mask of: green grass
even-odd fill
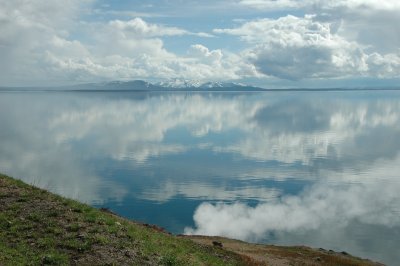
[[[195,243],[195,242],[152,229],[140,224],[132,222],[107,212],[101,211],[81,203],[55,195],[6,176],[0,174],[0,265],[67,265],[71,264],[116,265],[122,264],[139,265],[145,264],[156,265],[242,265],[246,263],[241,256],[225,250]]]

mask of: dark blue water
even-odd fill
[[[54,192],[86,202],[97,207],[106,207],[123,216],[145,222],[159,225],[174,233],[220,235],[252,241],[289,245],[306,245],[341,251],[395,265],[400,259],[398,248],[400,242],[400,91],[361,91],[357,92],[281,92],[225,93],[35,92],[0,92],[0,171]]]

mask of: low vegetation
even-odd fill
[[[124,219],[104,210],[99,210],[84,204],[55,195],[43,190],[27,185],[20,181],[1,175],[0,180],[0,265],[38,265],[42,264],[63,265],[75,264],[106,265],[240,265],[246,265],[246,260],[239,255],[225,250],[198,244],[190,240],[177,237],[153,228]]]
[[[276,247],[279,252],[273,252],[261,249],[265,245],[254,245],[238,241],[234,243],[242,243],[243,247],[239,248],[238,244],[230,245],[228,242],[233,240],[219,238],[223,243],[216,245],[213,239],[178,236],[172,235],[155,226],[148,226],[124,219],[106,210],[99,210],[79,202],[61,197],[0,174],[0,265],[266,265],[268,258],[287,258],[288,262],[293,261],[297,263],[286,265],[309,265],[296,262],[301,262],[291,249]],[[368,261],[360,260],[347,255],[335,255],[338,260],[332,260],[331,265],[373,265]],[[328,261],[331,255],[327,253],[327,256],[316,255],[317,250],[310,249],[306,256],[312,258],[316,266],[323,260]],[[243,251],[246,246],[248,251]]]

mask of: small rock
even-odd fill
[[[132,252],[128,250],[127,249],[124,253],[125,256],[129,258],[132,258],[133,256]]]
[[[121,223],[119,222],[115,222],[116,225],[121,226]]]
[[[320,257],[316,257],[315,260],[319,262],[323,261],[322,260]]]
[[[220,242],[216,241],[212,241],[213,246],[220,247],[222,248],[223,246],[224,245]]]

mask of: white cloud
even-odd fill
[[[400,73],[400,57],[397,50],[389,54],[368,53],[366,47],[355,40],[349,40],[338,33],[337,23],[322,21],[314,15],[307,15],[303,17],[288,16],[275,19],[259,19],[243,23],[240,27],[231,29],[215,29],[214,33],[236,35],[253,46],[245,54],[248,60],[255,65],[258,71],[267,75],[283,79],[332,78],[358,77],[363,76],[386,78],[397,77]]]
[[[244,75],[252,75],[252,68],[247,66],[239,57],[232,55],[224,55],[221,50],[210,50],[202,45],[192,45],[186,56],[178,56],[165,50],[162,40],[155,36],[181,34],[185,32],[174,28],[166,30],[154,25],[149,25],[142,21],[134,26],[127,26],[120,21],[116,27],[114,24],[105,26],[95,34],[96,47],[86,46],[85,50],[90,52],[73,55],[51,50],[47,52],[47,61],[59,75],[68,74],[79,80],[104,79],[166,78],[184,78],[202,80],[236,79]],[[65,45],[73,43],[64,40]],[[71,47],[64,46],[66,50],[71,50]]]
[[[368,56],[367,62],[369,69],[369,71],[375,75],[375,76],[383,78],[388,77],[386,76],[396,77],[400,75],[400,53],[398,54],[391,54],[381,55],[377,53],[372,53],[372,54]]]
[[[267,0],[244,0],[239,4],[263,10],[269,10],[274,8],[301,11],[307,14],[315,15],[315,20],[323,22],[330,23],[336,31],[340,27],[339,34],[348,41],[355,41],[364,47],[372,48],[369,52],[390,53],[395,53],[400,44],[400,37],[398,27],[396,27],[400,22],[400,18],[398,14],[400,11],[400,2],[396,0],[388,0],[378,1],[370,0],[366,1],[358,0],[325,1],[319,0],[306,0],[302,1],[294,0],[279,0],[275,1]]]
[[[134,36],[134,38],[152,37],[161,36],[166,36],[183,35],[189,33],[185,30],[174,27],[167,27],[154,24],[150,24],[146,23],[143,19],[139,18],[135,18],[128,21],[114,20],[109,22],[109,26],[110,25],[114,31],[115,30],[125,33],[125,34]]]
[[[129,21],[113,21],[106,25],[92,25],[88,28],[99,30],[93,36],[96,43],[95,47],[87,46],[91,54],[73,57],[49,51],[49,62],[53,64],[61,75],[64,71],[73,75],[77,78],[81,75],[83,79],[120,79],[155,78],[183,78],[201,80],[237,79],[247,75],[252,75],[252,69],[239,57],[224,53],[220,50],[210,50],[203,45],[196,44],[189,47],[188,54],[179,56],[168,51],[164,47],[164,41],[159,37],[188,34],[193,34],[181,29],[145,23],[141,18]],[[205,36],[200,32],[199,35]]]
[[[308,14],[304,18],[289,16],[279,18],[275,20],[267,19],[250,21],[237,28],[231,29],[219,30],[215,32],[237,35],[249,42],[258,44],[251,49],[250,60],[257,66],[259,71],[272,76],[285,79],[367,77],[386,79],[399,77],[400,71],[400,58],[398,48],[400,44],[399,29],[395,26],[400,24],[400,2],[395,0],[373,1],[350,0],[332,1],[310,0],[303,1],[291,0],[242,0],[241,5],[263,10],[273,10],[277,9],[302,11]]]
[[[228,51],[229,44],[207,32],[198,32],[166,24],[152,23],[138,17],[131,17],[136,11],[105,12],[94,9],[93,0],[81,1],[72,0],[50,4],[45,1],[4,1],[0,2],[0,18],[2,25],[0,32],[0,78],[3,85],[24,85],[70,83],[120,79],[164,79],[179,78],[203,80],[266,79],[270,77],[293,80],[308,79],[363,78],[397,78],[400,73],[400,57],[399,53],[400,39],[398,32],[400,4],[396,1],[362,1],[356,0],[348,1],[244,0],[233,3],[219,1],[214,4],[217,13],[227,7],[239,13],[243,7],[271,10],[281,9],[309,14],[302,17],[290,16],[249,20],[237,28],[217,29],[213,33],[239,36],[244,46],[241,52],[232,53]],[[184,38],[185,47],[175,54],[164,44],[173,38]],[[209,5],[202,3],[200,12],[213,12]],[[193,6],[189,2],[183,10]],[[186,14],[180,19],[187,19]],[[110,20],[103,20],[111,15]],[[128,15],[128,19],[121,18]]]
[[[370,0],[240,0],[239,4],[250,7],[260,9],[266,10],[287,9],[328,9],[345,8],[356,9],[360,8],[365,9],[391,10],[400,8],[400,3],[396,0],[384,0],[380,1]]]
[[[188,52],[196,58],[198,58],[204,62],[208,62],[216,64],[220,64],[223,54],[221,50],[213,50],[211,51],[206,47],[202,45],[198,44],[194,45],[192,45],[190,51]]]
[[[307,2],[309,3],[307,4],[313,5],[319,7],[334,8],[343,7],[352,9],[361,8],[367,9],[388,10],[399,9],[400,7],[400,3],[396,0],[384,0],[380,1],[370,0],[338,0],[340,1],[330,0],[326,1],[320,0],[312,0]]]
[[[0,78],[3,83],[24,83],[29,81],[40,80],[42,81],[49,78],[46,67],[47,65],[43,63],[45,52],[52,42],[54,37],[59,36],[66,37],[70,28],[74,27],[80,8],[84,8],[90,1],[73,1],[75,0],[61,2],[33,1],[21,1],[0,1],[0,18],[2,26],[0,28],[0,56],[2,59],[0,63]]]
[[[212,37],[212,35],[205,33],[193,33],[183,29],[175,27],[169,27],[161,25],[154,24],[150,24],[146,22],[142,19],[138,17],[128,21],[116,20],[109,21],[109,25],[115,30],[123,32],[127,35],[135,36],[133,38],[144,38],[166,36],[194,35],[201,37]]]
[[[118,79],[167,78],[182,78],[203,80],[240,79],[243,73],[251,74],[252,68],[241,62],[241,58],[233,55],[225,54],[219,49],[211,50],[206,53],[192,53],[199,45],[194,45],[187,54],[176,55],[165,48],[163,38],[169,36],[180,36],[185,35],[201,37],[212,37],[212,35],[204,32],[191,32],[181,28],[145,22],[142,18],[135,18],[128,20],[116,19],[104,22],[95,22],[79,21],[80,17],[90,10],[90,1],[68,1],[62,4],[56,3],[49,4],[42,1],[35,1],[28,4],[16,1],[12,2],[3,1],[0,16],[3,25],[0,31],[0,54],[2,58],[0,65],[0,76],[3,85],[7,84],[30,85],[43,82],[47,85],[52,83],[81,82]],[[202,49],[208,49],[203,44]],[[76,38],[72,36],[85,36]]]

